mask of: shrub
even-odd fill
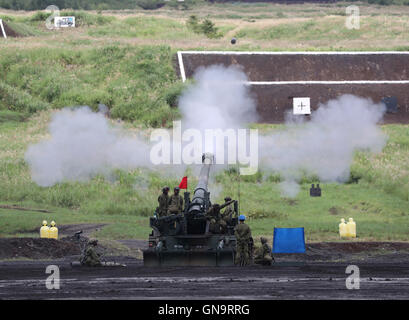
[[[137,5],[146,10],[152,10],[157,9],[165,5],[165,1],[163,0],[137,0],[136,3]]]
[[[180,82],[177,82],[165,90],[164,94],[164,98],[167,104],[171,107],[176,107],[178,106],[179,98],[182,93],[184,88],[185,88],[185,84]]]
[[[191,15],[187,21],[186,24],[189,29],[198,34],[203,34],[207,36],[209,38],[219,38],[223,35],[222,34],[218,32],[218,29],[212,21],[208,18],[204,19],[201,23],[199,20],[196,15]]]
[[[200,33],[201,29],[199,23],[200,22],[196,15],[191,15],[187,21],[186,24],[189,29],[196,33]]]
[[[218,29],[213,22],[209,19],[206,19],[202,22],[201,27],[202,33],[206,35],[209,38],[216,38],[220,37],[219,32],[218,34]]]
[[[30,21],[36,22],[41,21],[46,21],[46,20],[51,14],[52,13],[48,13],[41,11],[37,11],[30,19]]]
[[[38,99],[32,96],[26,92],[13,87],[1,81],[0,82],[0,106],[3,106],[3,109],[7,109],[13,111],[33,113],[37,111],[46,109],[51,108],[49,104]]]

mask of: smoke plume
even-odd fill
[[[81,107],[76,109],[66,109],[54,114],[49,127],[51,138],[29,147],[26,153],[25,158],[30,167],[33,180],[40,186],[50,186],[63,181],[84,181],[98,174],[108,174],[114,169],[131,169],[142,166],[149,165],[149,146],[142,138],[126,135],[118,128],[111,127],[105,117],[100,113],[94,113],[87,107]]]
[[[280,184],[283,195],[293,197],[298,193],[299,187],[297,183],[304,174],[315,175],[323,182],[344,182],[348,180],[350,173],[350,167],[353,160],[354,152],[358,150],[364,150],[376,153],[381,151],[386,142],[386,137],[377,124],[382,118],[385,111],[384,104],[374,104],[371,100],[349,95],[343,95],[337,99],[328,101],[326,104],[322,104],[311,116],[311,121],[303,123],[290,117],[284,129],[276,133],[268,134],[260,138],[260,150],[263,167],[279,173],[285,180]]]
[[[219,65],[214,65],[206,68],[200,68],[194,75],[195,85],[189,87],[179,99],[179,105],[183,118],[182,122],[185,128],[194,128],[203,131],[207,129],[223,129],[230,128],[235,129],[244,127],[249,123],[257,121],[258,117],[256,110],[256,105],[250,94],[250,87],[245,84],[248,79],[244,72],[238,66],[232,66],[226,67]]]

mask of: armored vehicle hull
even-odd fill
[[[209,234],[205,235],[192,235],[170,236],[159,237],[149,236],[149,248],[143,252],[144,264],[146,266],[228,266],[234,265],[235,249],[236,240],[234,236],[227,236]],[[163,244],[158,246],[159,242]]]

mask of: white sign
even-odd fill
[[[300,115],[311,114],[310,105],[310,98],[308,97],[301,97],[299,98],[293,98],[293,114],[296,115]]]
[[[54,18],[54,24],[56,28],[65,27],[75,27],[75,17],[73,16],[60,16]]]

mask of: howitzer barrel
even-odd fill
[[[202,155],[202,167],[200,172],[199,179],[198,183],[195,189],[193,197],[188,213],[196,213],[203,212],[206,200],[206,195],[208,191],[208,183],[211,165],[213,164],[214,158],[212,154],[208,153]]]
[[[232,204],[237,200],[231,200],[227,202],[219,206],[221,207],[219,208],[220,210],[231,204]]]

